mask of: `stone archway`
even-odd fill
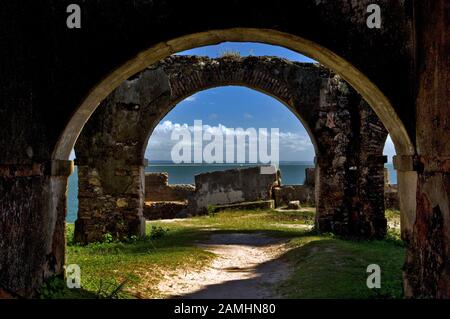
[[[75,147],[79,169],[79,192],[80,208],[75,230],[77,240],[81,242],[100,240],[106,232],[122,237],[143,234],[143,157],[149,137],[157,124],[177,103],[196,92],[220,86],[237,85],[257,90],[276,98],[289,108],[301,121],[307,130],[315,147],[318,177],[316,185],[317,225],[319,230],[346,236],[370,238],[382,238],[387,230],[384,215],[383,146],[387,133],[380,121],[360,95],[336,74],[317,64],[293,62],[273,57],[224,57],[216,59],[193,56],[172,56],[153,65],[124,82],[102,103],[85,127]]]
[[[350,63],[319,44],[313,42],[300,37],[269,29],[233,28],[234,29],[215,30],[187,35],[158,44],[140,53],[132,59],[112,72],[95,87],[84,100],[66,127],[55,148],[52,157],[56,159],[67,160],[84,125],[101,102],[125,80],[149,66],[170,55],[196,47],[215,44],[227,41],[244,42],[258,42],[285,47],[310,57],[342,76],[368,103],[379,117],[389,132],[395,145],[398,155],[415,155],[414,146],[403,124],[385,95],[362,73]]]
[[[0,216],[0,294],[4,291],[21,296],[30,296],[37,291],[45,279],[62,272],[64,259],[64,244],[65,186],[71,167],[68,157],[82,128],[100,102],[126,79],[170,54],[198,46],[228,41],[252,41],[284,46],[309,56],[342,75],[370,104],[391,134],[396,145],[398,178],[402,213],[402,235],[406,242],[408,253],[405,269],[405,295],[410,296],[449,298],[449,193],[450,177],[448,161],[450,152],[447,95],[448,38],[446,34],[448,4],[445,0],[378,1],[384,14],[382,30],[368,30],[366,23],[366,8],[371,1],[324,0],[320,1],[298,1],[294,11],[292,2],[281,0],[276,2],[257,0],[228,2],[205,18],[203,11],[208,2],[147,1],[114,3],[100,0],[84,3],[86,27],[80,33],[67,29],[61,19],[65,3],[51,1],[47,7],[34,2],[25,8],[17,2],[5,8],[0,30],[8,48],[0,52],[2,59],[1,133]],[[35,25],[35,28],[21,28],[22,25]],[[435,220],[442,221],[436,229]]]

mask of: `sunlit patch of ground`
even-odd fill
[[[192,298],[208,296],[215,298],[228,291],[235,291],[237,299],[246,293],[255,298],[285,297],[290,298],[394,298],[401,297],[401,269],[404,257],[404,249],[400,240],[398,229],[392,227],[386,240],[380,241],[347,241],[328,235],[318,235],[311,230],[314,219],[314,209],[304,209],[300,211],[229,211],[201,217],[166,221],[154,221],[147,223],[147,237],[143,240],[131,240],[124,243],[106,242],[80,246],[72,244],[73,225],[68,225],[68,238],[67,263],[81,265],[82,289],[77,291],[63,289],[62,285],[50,284],[43,297],[49,298],[162,298],[181,296]],[[382,270],[382,289],[371,290],[366,287],[366,267],[372,263],[379,264]],[[387,215],[389,222],[395,224],[399,217],[398,212],[388,211]],[[257,245],[259,238],[265,238],[270,241],[265,245]],[[240,238],[242,242],[233,242],[232,238]]]

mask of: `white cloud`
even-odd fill
[[[173,146],[179,142],[177,141],[172,141],[171,138],[172,131],[188,128],[192,135],[193,133],[193,125],[174,123],[170,121],[164,121],[156,127],[150,139],[146,152],[146,157],[152,160],[171,160],[170,156]],[[314,155],[314,148],[308,135],[291,132],[279,132],[280,161],[313,161]],[[218,126],[203,125],[203,133],[207,132],[213,135],[218,134],[222,134],[224,135],[233,133],[236,134],[233,128],[228,128],[220,123]],[[238,135],[246,134],[243,132],[238,133]]]
[[[197,100],[197,97],[194,95],[188,97],[183,101],[189,102],[193,102]]]
[[[252,119],[253,117],[253,115],[249,113],[244,113],[244,118],[248,119]]]

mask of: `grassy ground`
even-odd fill
[[[167,270],[199,269],[209,263],[214,255],[196,246],[196,242],[214,232],[264,232],[271,236],[289,239],[291,249],[281,257],[291,263],[294,268],[293,276],[279,287],[281,292],[291,298],[398,298],[402,296],[401,285],[401,271],[404,255],[404,249],[398,237],[398,231],[392,230],[385,241],[347,241],[328,235],[318,235],[305,226],[313,224],[314,209],[297,212],[261,211],[232,211],[172,222],[155,221],[147,224],[147,237],[142,240],[130,240],[125,243],[112,242],[107,236],[105,242],[81,246],[72,244],[73,232],[73,225],[68,224],[67,231],[68,246],[67,253],[67,264],[79,264],[81,269],[82,289],[73,290],[65,289],[62,280],[53,280],[44,288],[42,296],[46,298],[139,298],[161,297],[156,288],[158,282]],[[382,288],[375,291],[366,287],[366,267],[373,263],[380,265],[382,273]],[[398,212],[391,211],[386,215],[391,220],[398,218]]]

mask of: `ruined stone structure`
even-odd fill
[[[315,206],[315,198],[314,196],[315,192],[315,187],[307,184],[302,185],[282,185],[279,187],[274,188],[274,198],[276,207],[284,206],[288,205],[290,201],[298,201],[302,204],[305,204],[309,206]]]
[[[383,148],[388,133],[377,117],[360,95],[336,74],[317,64],[297,63],[274,57],[242,57],[227,56],[215,59],[193,56],[171,56],[127,80],[103,101],[83,130],[75,147],[78,165],[87,166],[89,170],[81,169],[79,174],[89,171],[103,172],[106,185],[115,184],[128,192],[136,191],[135,198],[140,198],[141,182],[130,175],[128,179],[121,173],[142,165],[147,142],[155,126],[179,101],[201,90],[224,85],[239,85],[252,88],[275,97],[286,105],[303,122],[315,146],[317,157],[318,181],[315,194],[317,206],[317,226],[320,230],[353,237],[382,238],[386,230],[386,221],[384,217],[384,165]],[[107,197],[79,196],[80,211],[75,230],[79,239],[102,238],[106,231],[119,237],[139,235],[136,221],[142,219],[140,206],[135,207],[134,220],[128,204],[124,210],[110,206],[110,198],[115,197],[117,204],[126,197],[116,192],[112,193],[106,189]],[[111,229],[114,220],[109,215],[119,216],[123,212],[132,225],[128,228]],[[113,215],[104,210],[101,218],[96,218],[101,201],[105,201],[105,206],[115,211]],[[145,192],[158,192],[159,186],[149,185]],[[198,205],[198,209],[205,210],[206,205]],[[197,188],[196,196],[202,192]],[[174,191],[163,190],[168,194]]]
[[[385,208],[388,209],[400,210],[400,205],[398,191],[398,184],[390,184],[390,180],[389,173],[388,169],[385,168],[384,174],[384,178],[385,186],[384,184],[385,204]]]
[[[145,173],[145,200],[143,213],[145,218],[149,220],[159,219],[163,219],[179,217],[183,212],[187,212],[188,206],[188,200],[194,195],[195,189],[195,185],[185,184],[168,185],[168,173]]]
[[[274,172],[269,172],[261,173],[265,167],[251,167],[249,168],[240,168],[223,171],[218,171],[200,174],[195,176],[195,192],[193,197],[190,201],[190,208],[195,213],[205,213],[210,206],[238,203],[246,202],[265,201],[273,199],[273,188],[280,185],[279,176],[279,172],[273,167],[268,167]]]
[[[408,249],[404,270],[404,285],[406,297],[450,298],[450,142],[448,92],[449,39],[448,32],[450,3],[445,0],[381,0],[376,2],[381,7],[382,25],[380,29],[367,27],[367,6],[374,1],[321,0],[289,1],[252,0],[223,2],[219,10],[204,11],[211,1],[175,1],[171,0],[139,1],[84,1],[82,7],[82,29],[69,29],[65,23],[68,0],[19,1],[2,1],[0,13],[0,38],[2,42],[0,53],[0,285],[0,295],[29,297],[38,291],[44,280],[63,271],[65,247],[64,226],[67,175],[70,171],[69,155],[84,125],[102,101],[125,80],[171,54],[195,47],[227,41],[261,42],[285,47],[307,55],[336,72],[361,94],[389,131],[397,151],[396,164],[402,217],[402,236]],[[140,229],[140,218],[132,216],[133,229]],[[342,216],[354,216],[353,211]]]
[[[315,206],[315,168],[305,168],[305,184],[295,185],[283,185],[280,170],[275,174],[261,174],[260,168],[254,167],[252,168],[243,168],[200,174],[195,177],[196,185],[188,184],[168,184],[168,173],[146,173],[145,179],[146,191],[146,196],[144,208],[144,217],[149,220],[191,216],[209,212],[212,205],[216,210],[231,209],[250,209],[266,207],[282,207],[289,206],[289,202],[297,202],[302,205]],[[384,181],[385,207],[399,210],[398,189],[397,185],[388,183],[388,172],[385,168]],[[273,200],[272,206],[268,203],[262,203]],[[375,198],[380,198],[377,193]]]
[[[143,214],[145,219],[150,220],[166,219],[170,219],[189,216],[188,203],[187,201],[158,201],[156,202],[145,202],[143,209]]]
[[[189,197],[193,196],[195,190],[195,186],[190,184],[181,184],[169,185],[168,180],[168,174],[163,172],[164,173],[145,173],[145,201],[186,201]]]
[[[274,197],[276,207],[288,205],[289,201],[298,201],[302,204],[305,204],[309,206],[315,206],[315,188],[316,172],[315,168],[305,168],[305,179],[303,184],[299,185],[283,185],[283,176],[281,176],[281,186],[274,188]]]

